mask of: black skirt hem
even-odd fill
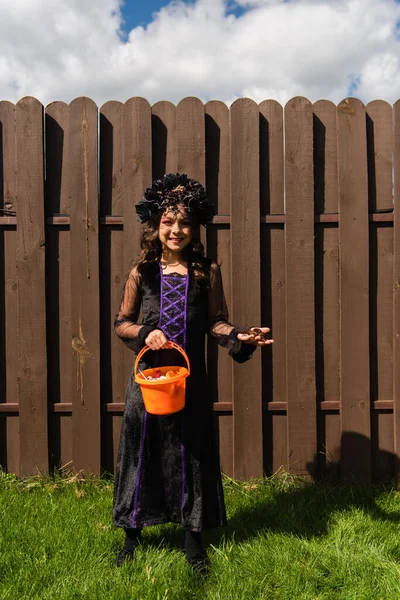
[[[170,523],[180,525],[183,529],[195,532],[201,532],[205,530],[218,528],[219,527],[227,527],[227,521],[217,523],[210,525],[208,524],[202,527],[197,526],[199,525],[194,525],[189,522],[184,523],[177,519],[175,520],[169,517],[155,519],[139,522],[135,520],[135,528],[139,528],[142,529],[146,527],[166,524]],[[115,528],[132,528],[131,521],[129,519],[129,524],[125,523],[114,523]]]

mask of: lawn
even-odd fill
[[[368,487],[325,484],[306,484],[283,474],[260,481],[240,484],[224,477],[224,485],[229,521],[229,528],[206,533],[210,570],[207,576],[196,575],[186,563],[182,549],[182,530],[173,524],[145,529],[142,545],[131,562],[119,569],[114,566],[116,555],[123,542],[123,533],[111,525],[112,480],[82,481],[75,477],[51,479],[40,478],[22,481],[0,472],[0,600],[100,600],[125,600],[129,599],[170,600],[202,599],[219,600],[282,599],[286,600],[359,599],[400,599],[400,495],[394,488],[373,486]]]

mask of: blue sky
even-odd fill
[[[163,7],[170,3],[166,0],[125,0],[122,6],[122,14],[125,22],[123,27],[124,33],[129,33],[130,30],[139,25],[144,27],[152,21],[153,19],[152,15]],[[246,11],[240,7],[234,6],[232,2],[232,8],[229,12],[236,15],[238,17]],[[185,4],[193,3],[188,0],[183,0]]]
[[[152,14],[167,4],[164,0],[125,0],[125,1],[122,7],[122,13],[125,21],[124,26],[124,30],[126,33],[138,25],[145,26],[152,20]]]

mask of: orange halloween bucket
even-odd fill
[[[186,379],[190,374],[190,362],[184,350],[177,344],[173,342],[168,342],[168,348],[178,350],[186,360],[187,368],[176,366],[164,366],[147,369],[138,373],[138,366],[139,362],[143,356],[150,348],[146,346],[141,350],[137,356],[134,366],[134,379],[140,386],[145,407],[148,413],[159,415],[168,415],[179,411],[183,409],[185,405],[185,399]]]

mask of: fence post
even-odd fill
[[[75,357],[75,372],[71,392],[73,407],[73,460],[74,470],[100,475],[100,348],[99,325],[99,273],[98,250],[98,153],[98,112],[93,100],[81,97],[74,100],[69,107],[69,148],[68,153],[69,171],[70,229],[71,241],[72,351]]]
[[[47,391],[45,278],[45,229],[44,196],[43,139],[43,107],[35,98],[27,97],[18,102],[16,106],[17,191],[18,204],[17,221],[17,269],[18,291],[18,350],[19,360],[18,379],[19,383],[20,449],[20,477],[34,475],[40,472],[44,474],[48,473],[48,424]]]
[[[305,98],[297,97],[289,101],[285,106],[286,184],[286,298],[287,320],[286,330],[287,350],[287,400],[288,422],[288,459],[290,471],[305,477],[313,476],[316,468],[316,403],[315,370],[314,239],[313,157],[313,120],[311,103]]]
[[[259,108],[253,100],[241,99],[234,102],[231,107],[231,175],[232,179],[231,232],[232,296],[232,322],[240,326],[253,326],[261,325],[260,287],[260,219],[259,196]],[[234,478],[245,479],[262,476],[263,471],[262,420],[261,350],[257,349],[250,362],[242,364],[234,364],[233,374]]]
[[[340,221],[339,228],[340,250],[340,292],[341,326],[340,371],[341,375],[342,475],[344,479],[355,478],[361,482],[369,483],[371,475],[369,361],[369,246],[368,191],[366,135],[366,118],[364,105],[358,100],[352,98],[343,101],[338,107],[339,175],[340,189]]]
[[[394,402],[394,411],[395,473],[398,484],[400,481],[400,99],[394,106],[394,134],[395,138],[394,143],[395,150],[394,155],[394,256],[393,301],[393,378]]]
[[[145,98],[135,97],[127,101],[123,107],[123,176],[124,194],[123,215],[124,219],[123,232],[123,252],[124,278],[126,278],[140,251],[140,239],[142,226],[139,222],[135,209],[135,205],[143,196],[145,189],[152,183],[151,128],[151,107]],[[125,348],[125,380],[127,381],[132,368],[133,355],[131,350]]]
[[[261,279],[261,312],[263,324],[272,327],[271,335],[275,341],[273,346],[262,353],[262,389],[264,430],[263,437],[264,455],[265,459],[264,470],[274,473],[281,468],[288,469],[287,452],[287,414],[281,410],[270,410],[274,405],[269,403],[286,403],[286,341],[285,337],[286,317],[285,233],[285,227],[282,219],[285,212],[284,199],[284,161],[283,106],[274,100],[265,100],[259,104],[260,118],[260,209],[262,222],[260,243]],[[281,219],[279,223],[267,222],[276,218]]]

